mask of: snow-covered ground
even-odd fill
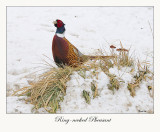
[[[153,71],[153,7],[7,7],[7,113],[32,113],[33,105],[25,103],[24,99],[25,97],[20,97],[12,96],[14,90],[17,90],[28,84],[36,74],[29,74],[39,70],[43,73],[47,68],[42,60],[43,58],[56,67],[52,59],[52,52],[51,48],[52,44],[52,40],[56,30],[52,22],[57,19],[61,19],[66,25],[66,38],[80,50],[84,54],[94,55],[98,49],[104,49],[109,53],[109,45],[113,43],[116,47],[120,47],[120,40],[126,49],[132,48],[130,52],[134,54],[132,56],[142,61],[147,60],[151,65],[149,70]],[[153,99],[149,94],[147,87],[146,88],[147,83],[153,84],[153,81],[147,82],[143,82],[140,87],[136,92],[136,97],[131,97],[126,85],[122,86],[113,96],[112,91],[108,90],[107,85],[110,79],[101,71],[99,71],[98,80],[98,88],[101,95],[97,98],[91,100],[91,104],[86,104],[84,99],[81,94],[84,88],[90,90],[89,87],[92,78],[84,79],[76,73],[72,75],[72,79],[67,84],[67,92],[63,102],[61,104],[62,109],[57,113],[137,113],[140,111],[153,112]],[[116,67],[113,68],[109,70],[110,72],[122,77],[127,82],[131,82],[131,76],[128,71],[132,69],[126,69],[118,72]],[[45,113],[42,108],[39,113]],[[51,59],[47,59],[44,55],[48,56]]]

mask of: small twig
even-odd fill
[[[148,19],[148,21],[150,28],[153,38],[154,40],[154,35],[152,30],[151,25],[149,21]]]

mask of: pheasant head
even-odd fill
[[[53,22],[54,26],[57,28],[56,33],[63,34],[65,31],[65,26],[64,28],[65,25],[61,20],[57,19],[57,20]]]

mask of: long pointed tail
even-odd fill
[[[97,59],[110,59],[115,57],[113,56],[94,56],[85,55],[81,56],[80,60],[81,58],[81,62],[88,61],[90,58],[90,60]]]
[[[114,58],[114,56],[86,56],[90,59],[109,59]]]

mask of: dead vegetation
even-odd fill
[[[137,87],[140,87],[140,85],[143,80],[146,81],[147,78],[151,80],[154,78],[150,78],[148,75],[150,72],[146,66],[143,68],[142,68],[140,64],[137,66],[139,66],[138,70],[139,69],[135,76],[134,77],[135,81],[131,83],[130,84],[129,82],[127,87],[130,92],[131,96],[133,96],[133,97],[137,94],[135,92]],[[153,87],[152,86],[148,86],[148,90],[150,91]]]
[[[129,56],[129,51],[128,49],[124,49],[120,41],[121,48],[120,46],[120,48],[116,50],[116,47],[112,45],[110,47],[112,52],[109,54],[114,56],[114,58],[110,59],[96,58],[98,59],[93,60],[88,63],[87,62],[75,68],[67,66],[64,66],[64,68],[57,68],[51,67],[49,71],[46,72],[39,76],[39,78],[32,82],[29,86],[21,88],[14,93],[14,95],[23,96],[25,95],[28,96],[27,102],[29,102],[35,106],[35,109],[38,109],[42,107],[47,111],[50,113],[56,113],[57,110],[60,109],[60,102],[62,102],[66,94],[67,84],[66,84],[70,79],[73,72],[77,72],[83,79],[86,79],[86,71],[91,71],[89,70],[93,69],[92,74],[92,76],[97,78],[96,79],[98,80],[98,74],[97,70],[100,69],[108,76],[110,80],[107,88],[114,92],[113,93],[121,87],[121,81],[114,75],[110,73],[109,74],[109,69],[113,67],[118,67],[119,71],[122,67],[131,67],[133,72],[135,68],[136,62],[133,58]],[[149,78],[150,77],[146,75],[150,72],[147,67],[146,65],[146,67],[142,69],[139,63],[138,70],[134,77],[135,81],[130,83],[129,82],[127,87],[130,92],[130,93],[133,98],[136,94],[136,88],[139,87],[141,82],[147,78]],[[93,99],[99,96],[98,91],[98,86],[97,82],[93,80],[91,83],[91,87],[92,95],[89,91],[83,90],[82,95],[87,103],[90,104],[90,103],[93,96]],[[153,86],[148,86],[149,91],[153,90]],[[103,55],[101,51],[99,51],[101,55]]]
[[[27,101],[31,102],[31,104],[34,104],[36,109],[38,109],[42,107],[44,107],[46,110],[47,111],[51,113],[55,113],[60,107],[59,104],[60,100],[61,102],[66,93],[66,83],[70,78],[71,73],[72,75],[72,68],[68,67],[64,68],[66,69],[60,68],[52,68],[50,71],[46,72],[39,77],[38,81],[34,82],[27,87],[25,87],[19,90],[14,93],[15,94],[18,92],[19,95],[26,95],[29,97]],[[20,92],[22,93],[19,93]]]
[[[108,88],[113,91],[114,94],[115,90],[118,90],[120,86],[120,82],[119,82],[117,78],[116,80],[116,76],[110,74],[109,76],[110,78],[110,83],[108,84]]]
[[[83,91],[83,96],[86,102],[86,103],[90,104],[91,98],[90,97],[90,93],[84,90]]]

